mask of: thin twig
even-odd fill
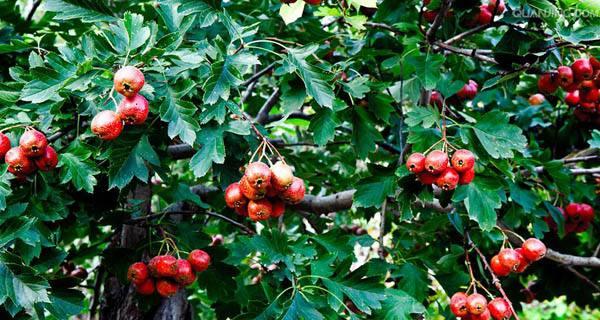
[[[579,272],[574,268],[575,267],[570,266],[565,267],[576,276],[591,286],[598,292],[600,292],[600,287],[597,285],[587,277]]]
[[[378,252],[379,256],[381,259],[385,259],[384,237],[385,235],[385,222],[387,203],[387,197],[386,197],[383,202],[381,208],[380,222],[379,239],[379,247]]]
[[[28,25],[30,23],[36,11],[40,5],[42,1],[40,0],[38,0],[34,2],[32,8],[28,14],[25,21]]]
[[[482,61],[491,63],[495,64],[499,63],[496,60],[490,57],[480,54],[477,53],[477,49],[464,49],[451,46],[446,44],[442,42],[435,42],[437,43],[433,43],[433,45],[448,51],[452,52],[466,56],[472,57]]]
[[[245,225],[223,215],[208,211],[192,210],[190,211],[170,211],[151,214],[149,215],[132,218],[124,222],[126,224],[136,224],[141,222],[145,222],[165,216],[179,214],[183,215],[187,215],[204,214],[221,219],[241,229],[248,234],[254,234],[256,233]]]
[[[452,4],[452,0],[444,0],[441,5],[438,13],[434,21],[431,25],[429,29],[427,31],[425,35],[427,40],[429,43],[433,43],[435,39],[435,34],[441,25],[446,15]]]
[[[100,292],[103,276],[104,278],[104,268],[101,264],[97,270],[96,277],[94,285],[93,294],[91,301],[91,306],[89,310],[88,319],[89,320],[91,320],[95,318],[95,314],[99,304],[101,292]]]

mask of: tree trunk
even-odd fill
[[[100,314],[99,320],[138,320],[147,319],[160,320],[191,319],[191,308],[187,300],[187,295],[184,289],[172,297],[167,299],[162,299],[158,307],[148,312],[144,312],[137,307],[136,300],[136,292],[132,285],[120,283],[116,276],[108,274],[104,282],[104,290],[102,294]],[[134,248],[147,237],[145,228],[141,228],[134,225],[123,225],[121,231],[116,231],[111,243],[110,247],[129,248]],[[143,201],[142,208],[145,214],[150,214],[151,210],[151,187],[147,184],[138,184],[128,197],[131,200]]]

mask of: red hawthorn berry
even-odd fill
[[[579,215],[582,221],[589,222],[593,221],[594,217],[594,210],[592,206],[588,204],[582,202],[579,206]]]
[[[584,102],[595,103],[597,102],[599,98],[599,94],[598,90],[595,86],[592,81],[583,81],[581,87],[579,91],[580,101]],[[591,82],[591,87],[590,85]]]
[[[69,275],[69,276],[83,280],[87,279],[88,275],[88,273],[86,269],[82,267],[76,267]]]
[[[502,277],[510,275],[511,269],[507,268],[503,265],[500,262],[498,255],[496,255],[491,259],[490,264],[490,266],[492,270],[497,276]]]
[[[569,92],[566,94],[565,99],[565,103],[570,106],[573,107],[574,107],[578,105],[580,101],[579,90],[574,90],[576,91]]]
[[[546,215],[548,216],[544,217],[544,220],[549,227],[550,229],[555,230],[557,229],[557,225],[551,215]],[[565,222],[567,219],[567,217],[565,211],[560,207],[556,207],[561,213]]]
[[[485,25],[491,23],[493,20],[493,14],[488,5],[482,5],[481,4],[479,13],[477,17],[477,23],[480,25]]]
[[[575,222],[572,227],[574,233],[581,233],[585,231],[590,227],[591,223],[589,222],[582,221],[580,222]]]
[[[593,69],[595,73],[599,70],[600,70],[600,61],[596,58],[592,56],[589,58],[590,64],[591,64]]]
[[[467,304],[467,295],[463,292],[457,292],[451,297],[450,302],[450,309],[453,314],[458,317],[462,317],[467,316],[469,312],[468,311],[466,304]]]
[[[528,267],[530,263],[530,262],[523,254],[523,250],[522,248],[518,248],[514,251],[518,254],[520,262],[515,272],[519,274],[524,272]]]
[[[491,315],[488,309],[487,309],[481,314],[477,315],[471,314],[464,318],[464,320],[489,320],[491,319]]]
[[[458,184],[460,178],[458,173],[452,168],[448,167],[439,175],[436,181],[436,185],[442,189],[446,191],[454,190]]]
[[[177,259],[170,255],[163,255],[159,256],[154,256],[149,262],[148,267],[150,274],[156,278],[165,277],[174,277],[177,273]]]
[[[11,142],[9,138],[3,133],[0,132],[0,160],[4,160],[4,158],[6,154],[11,147]]]
[[[425,168],[425,156],[421,153],[414,153],[410,155],[406,161],[406,166],[409,171],[416,174],[422,172]]]
[[[517,269],[520,261],[518,254],[512,249],[508,248],[506,249],[502,249],[498,254],[498,256],[500,264],[509,269],[513,271]]]
[[[47,146],[44,152],[40,157],[35,159],[35,164],[38,169],[42,171],[49,171],[53,169],[57,166],[58,162],[58,156],[54,148],[50,146]]]
[[[566,66],[560,66],[557,68],[558,76],[558,80],[560,87],[564,88],[568,88],[569,87],[573,84],[574,80],[574,76],[573,71],[570,67]]]
[[[19,147],[13,147],[6,152],[5,158],[5,162],[8,166],[8,171],[17,176],[22,175],[27,175],[33,173],[35,169],[34,163],[26,156],[23,150]]]
[[[488,305],[488,309],[492,317],[496,320],[500,320],[509,319],[512,315],[512,313],[510,307],[508,303],[505,299],[501,298],[494,298]]]
[[[156,283],[156,290],[160,296],[167,298],[172,296],[176,294],[179,289],[179,285],[171,280],[165,279],[159,279]]]
[[[465,84],[461,90],[456,93],[457,96],[462,100],[472,100],[476,95],[478,90],[478,86],[476,82],[472,80],[469,80],[467,84]]]
[[[303,0],[307,3],[311,5],[319,5],[321,4],[321,0]]]
[[[189,261],[182,259],[177,259],[177,273],[174,277],[174,280],[178,283],[183,286],[188,286],[192,284],[196,279],[196,275]]]
[[[475,163],[475,158],[472,152],[468,150],[464,149],[459,149],[452,155],[451,162],[452,166],[457,172],[462,173],[467,171],[473,168]]]
[[[538,94],[531,95],[528,100],[529,104],[533,106],[534,105],[539,105],[545,102],[545,96],[542,94],[538,93]]]
[[[438,175],[435,175],[430,173],[426,171],[420,172],[417,176],[420,182],[424,185],[430,185],[434,184],[437,180],[438,179]]]
[[[138,125],[143,124],[146,120],[148,116],[149,112],[149,107],[148,102],[145,97],[137,93],[134,97],[125,97],[121,102],[117,108],[117,112],[121,119],[128,125]]]
[[[142,285],[149,277],[149,271],[146,264],[142,262],[137,262],[133,264],[128,268],[127,277],[128,281],[129,281],[136,285]]]
[[[234,210],[238,215],[246,217],[248,216],[247,204],[242,206],[234,208]]]
[[[556,74],[550,73],[544,73],[539,77],[538,82],[538,87],[539,91],[545,94],[552,94],[557,90],[559,86],[559,82],[557,77]]]
[[[533,262],[537,261],[541,259],[545,256],[546,252],[546,247],[543,242],[538,239],[534,238],[528,238],[522,245],[522,253],[525,258],[529,261]]]
[[[304,199],[305,193],[305,188],[304,181],[298,177],[294,177],[292,184],[286,190],[281,193],[280,197],[286,202],[292,204],[296,204],[300,202]]]
[[[125,66],[120,69],[115,73],[114,78],[114,86],[116,91],[123,95],[127,97],[132,97],[136,95],[142,88],[145,82],[144,76],[142,72],[137,68],[132,66]]]
[[[273,198],[279,195],[279,191],[278,191],[271,185],[268,186],[266,190],[266,197],[271,198]]]
[[[579,216],[580,208],[580,204],[576,203],[570,203],[566,206],[565,211],[566,213],[568,218],[573,220],[576,221],[580,220],[580,214]]]
[[[506,9],[505,3],[504,0],[489,0],[488,3],[488,9],[493,13],[499,14],[503,13]],[[497,9],[496,7],[497,5]]]
[[[285,210],[285,203],[282,201],[277,199],[273,199],[275,200],[272,200],[272,210],[271,217],[273,218],[277,218],[284,214]]]
[[[439,12],[439,10],[424,10],[422,15],[425,21],[426,21],[429,23],[433,23]]]
[[[595,102],[580,102],[580,110],[586,113],[594,113],[596,109],[597,105]],[[591,120],[591,115],[590,117],[589,115],[588,122],[590,118]]]
[[[257,200],[261,199],[265,197],[267,191],[266,188],[261,189],[257,189],[253,187],[248,183],[247,178],[246,176],[243,176],[240,181],[239,184],[240,189],[243,195],[250,200]]]
[[[104,110],[97,114],[92,120],[91,125],[91,129],[94,134],[103,140],[113,140],[117,138],[121,133],[123,129],[123,123],[119,116],[115,112],[108,110]]]
[[[211,263],[211,258],[209,254],[204,251],[199,249],[192,250],[189,254],[187,259],[190,263],[194,271],[198,272],[202,272],[206,270],[209,266]]]
[[[487,299],[482,295],[478,293],[473,293],[467,297],[467,300],[466,305],[468,310],[470,314],[475,315],[479,315],[484,313],[487,309]]]
[[[34,129],[26,130],[20,138],[19,145],[23,152],[27,157],[33,158],[41,156],[44,152],[48,142],[44,134]]]
[[[575,81],[589,80],[592,79],[594,72],[592,65],[589,59],[578,59],[572,64],[571,68],[573,71]]]
[[[272,165],[270,169],[271,173],[271,179],[270,183],[274,190],[279,191],[284,191],[292,184],[294,176],[291,167],[281,161],[277,161],[276,163]]]
[[[134,285],[135,288],[137,293],[141,295],[151,295],[154,293],[155,289],[155,284],[153,279],[151,278],[147,278],[144,282],[138,285]]]
[[[262,162],[253,162],[246,167],[245,174],[246,179],[250,186],[256,189],[266,189],[270,185],[271,177],[271,172],[269,166]]]
[[[256,221],[260,221],[268,219],[271,216],[273,209],[271,202],[266,199],[256,200],[257,201],[251,200],[248,204],[248,215],[251,220]]]
[[[427,171],[433,174],[438,174],[442,172],[447,168],[448,164],[448,155],[444,152],[440,150],[433,150],[426,156],[425,163],[425,167]]]
[[[471,183],[475,177],[475,172],[474,168],[472,168],[464,172],[460,173],[459,182],[460,185],[466,185]]]
[[[244,206],[248,203],[248,199],[244,196],[241,190],[238,182],[236,182],[231,184],[226,188],[225,193],[225,197],[226,205],[231,208],[236,208]]]
[[[443,97],[439,91],[434,90],[431,92],[430,99],[430,105],[435,106],[433,105],[437,106],[438,109],[441,109],[443,106]]]

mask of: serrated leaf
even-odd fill
[[[410,320],[414,319],[413,315],[418,314],[426,314],[426,308],[416,299],[405,292],[400,290],[390,289],[385,290],[386,298],[383,302],[383,306],[381,311],[376,312],[376,318],[384,320]]]
[[[76,19],[85,23],[100,22],[113,22],[119,20],[113,16],[109,7],[103,1],[89,0],[70,1],[64,0],[47,0],[43,2],[44,9],[47,11],[56,13],[54,17],[55,20],[71,20]]]
[[[434,89],[442,77],[441,71],[441,67],[445,60],[444,56],[439,54],[428,54],[417,56],[413,56],[407,57],[407,61],[411,66],[415,68],[417,76],[424,88],[428,90]]]
[[[375,150],[376,141],[381,141],[383,138],[375,126],[368,113],[362,108],[354,108],[352,121],[353,125],[352,134],[352,144],[359,158],[363,159],[366,158],[371,151]]]
[[[290,4],[282,4],[280,8],[279,13],[283,20],[286,25],[294,22],[302,17],[305,5],[305,1],[297,1]]]
[[[106,152],[110,161],[109,174],[109,189],[116,187],[122,190],[135,177],[141,181],[146,183],[148,182],[149,174],[146,162],[158,166],[160,163],[158,156],[151,146],[147,136],[143,135],[140,139],[137,135],[132,139],[128,139],[124,136],[120,137],[118,141],[113,144],[110,149]]]
[[[439,112],[436,108],[426,107],[415,107],[410,110],[406,115],[405,122],[409,127],[420,126],[424,128],[429,128],[431,127],[440,120],[440,116]]]
[[[396,275],[401,276],[401,280],[398,283],[398,287],[405,291],[419,301],[421,301],[426,298],[428,285],[426,272],[420,269],[415,265],[411,263],[404,263],[398,271]]]
[[[342,293],[352,301],[360,311],[369,315],[371,314],[373,310],[381,308],[381,302],[386,298],[383,294],[377,290],[373,290],[373,286],[369,286],[364,279],[359,283],[351,280],[337,281],[330,279],[323,279],[323,284],[333,293],[339,293],[336,297],[343,301]],[[334,299],[333,300],[338,301],[338,299]]]
[[[89,193],[93,193],[93,188],[98,183],[94,176],[99,173],[95,165],[88,160],[91,155],[91,152],[81,145],[77,143],[68,148],[66,152],[59,154],[59,162],[57,166],[60,168],[60,173],[61,183],[66,183],[70,181],[77,190],[84,190]]]
[[[525,151],[527,140],[522,134],[522,130],[518,127],[509,123],[509,114],[498,111],[492,111],[487,113],[481,118],[473,128],[475,134],[488,154],[494,159],[505,158],[514,158],[514,151],[522,153]]]
[[[342,123],[341,122],[334,111],[330,109],[322,108],[313,116],[309,125],[309,130],[313,131],[313,138],[315,143],[319,145],[324,145],[328,142],[333,140],[335,136],[335,128]]]
[[[456,190],[452,200],[455,201],[463,201],[471,220],[477,221],[481,229],[485,231],[490,231],[496,226],[497,216],[495,210],[501,208],[501,199],[498,193],[498,185],[491,186],[480,178],[476,177],[474,181],[467,185],[459,186]]]
[[[242,76],[237,66],[250,66],[260,64],[256,56],[249,54],[239,53],[234,55],[225,57],[224,61],[218,61],[212,64],[211,69],[211,74],[204,84],[204,92],[203,101],[208,104],[213,104],[219,101],[219,98],[228,101],[231,87],[240,85],[243,81]]]
[[[53,290],[49,296],[50,303],[46,303],[45,307],[52,315],[58,319],[66,319],[79,314],[83,311],[85,296],[80,291],[71,289],[56,289],[58,290]]]
[[[361,180],[357,185],[353,203],[357,207],[374,207],[379,208],[382,204],[385,198],[394,194],[396,187],[396,180],[394,176],[387,177],[372,177]]]
[[[296,294],[293,299],[291,304],[285,314],[282,320],[308,320],[306,319],[315,320],[320,320],[324,319],[323,315],[310,303],[304,299],[304,297],[300,294]]]
[[[318,48],[316,45],[311,45],[300,48],[288,48],[288,54],[286,59],[295,70],[304,82],[308,94],[313,97],[318,104],[322,106],[331,108],[333,105],[334,95],[332,87],[328,82],[326,76],[319,70],[315,67],[310,65],[305,59],[315,53]]]
[[[10,253],[2,252],[0,255],[0,278],[3,279],[0,283],[0,304],[4,303],[8,297],[16,306],[31,310],[36,303],[50,303],[47,290],[49,286],[45,279],[35,274],[34,270],[22,264],[18,257]]]
[[[200,24],[200,27],[205,27],[214,23],[218,19],[217,11],[205,2],[193,0],[158,0],[159,6],[158,11],[170,32],[178,32],[185,17],[192,16],[199,20]]]
[[[186,91],[177,92],[175,89],[168,85],[166,85],[157,87],[158,93],[165,97],[160,106],[159,111],[161,120],[168,123],[168,134],[171,139],[178,137],[184,142],[192,146],[196,139],[196,132],[199,128],[199,124],[195,118],[195,114],[197,110],[196,106],[189,102],[180,99]]]
[[[344,87],[344,90],[354,97],[360,99],[364,98],[366,93],[370,92],[370,88],[367,84],[369,82],[367,77],[358,77],[349,82],[342,82],[342,86]]]
[[[241,122],[231,122],[226,125],[216,126],[207,126],[202,128],[198,135],[197,142],[201,147],[190,160],[190,166],[193,171],[195,176],[200,177],[204,176],[210,169],[213,163],[223,164],[225,159],[225,146],[223,136],[225,132],[229,132],[240,135],[245,135],[250,134],[250,128],[246,125],[241,125]]]

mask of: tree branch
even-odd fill
[[[34,2],[32,8],[28,14],[25,21],[28,25],[30,23],[36,11],[40,5],[42,1],[40,0],[38,0]]]
[[[255,121],[260,124],[263,125],[266,123],[269,118],[269,114],[271,110],[278,101],[281,94],[280,88],[276,88],[271,95],[265,102],[264,104],[259,111],[256,117],[255,116]]]
[[[435,19],[426,33],[425,36],[428,42],[432,44],[435,39],[435,34],[441,25],[446,15],[452,4],[452,0],[443,0],[443,1],[439,9],[439,11]]]
[[[452,52],[466,56],[472,57],[485,62],[496,64],[498,63],[496,60],[490,57],[480,54],[477,53],[477,49],[464,49],[451,46],[446,44],[442,42],[436,42],[432,44],[447,51],[448,51]]]

